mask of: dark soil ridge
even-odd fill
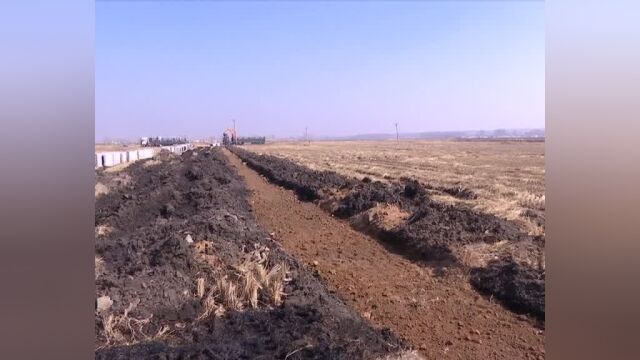
[[[456,261],[452,250],[457,246],[480,242],[491,243],[502,240],[519,241],[531,239],[529,235],[522,233],[516,224],[489,214],[481,213],[459,205],[442,204],[431,200],[426,190],[430,187],[408,178],[401,178],[399,182],[384,183],[366,178],[361,181],[343,176],[334,172],[313,170],[283,158],[251,152],[238,147],[229,147],[230,151],[242,159],[247,165],[274,183],[294,191],[302,201],[314,201],[337,217],[351,220],[380,203],[394,204],[412,215],[406,221],[392,229],[383,230],[355,227],[360,231],[373,235],[384,243],[387,248],[415,261],[447,260]],[[540,320],[544,320],[544,273],[537,269],[518,265],[522,271],[513,272],[508,262],[495,262],[490,268],[492,274],[504,272],[506,277],[494,276],[484,276],[486,269],[474,269],[471,273],[471,284],[483,293],[491,295],[502,301],[504,305],[515,312],[529,314]],[[450,190],[454,197],[474,197],[473,192],[461,187],[457,190]],[[536,274],[535,279],[530,281],[529,274]]]
[[[540,320],[544,321],[545,315],[545,273],[532,268],[521,265],[511,259],[500,259],[491,261],[485,268],[476,268],[472,269],[470,279],[473,286],[480,291],[486,294],[493,295],[504,302],[509,304],[509,307],[516,312],[521,313],[528,313]]]
[[[146,341],[131,345],[101,347],[96,352],[97,359],[171,359],[194,358],[221,359],[264,359],[283,358],[297,349],[288,359],[367,359],[385,355],[405,347],[387,330],[374,329],[353,310],[328,291],[318,278],[282,250],[257,223],[248,204],[246,187],[218,149],[189,151],[179,157],[165,156],[159,164],[145,167],[143,162],[134,163],[125,170],[131,178],[130,183],[96,199],[96,226],[105,225],[113,228],[112,232],[96,240],[96,255],[103,258],[105,270],[96,280],[96,296],[108,295],[114,302],[109,312],[119,314],[131,303],[139,299],[139,303],[129,316],[139,319],[152,317],[144,329],[146,334],[155,334],[164,326],[168,326],[170,337],[162,341]],[[269,259],[270,265],[283,262],[289,266],[291,281],[286,283],[284,303],[279,307],[229,312],[221,317],[199,322],[194,321],[203,312],[199,300],[193,296],[197,277],[215,278],[222,276],[240,261],[246,249],[253,249],[255,245],[270,247]],[[196,259],[194,249],[183,239],[189,233],[196,243],[204,239],[213,243],[210,252],[223,262],[222,270],[212,269]],[[96,312],[96,339],[98,347],[104,345],[104,317]],[[114,175],[98,171],[98,181]]]

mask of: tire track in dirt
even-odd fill
[[[271,232],[286,250],[304,263],[315,268],[322,280],[346,302],[377,326],[389,328],[430,359],[544,359],[544,331],[538,329],[526,316],[518,316],[477,294],[463,277],[451,275],[440,277],[428,266],[419,265],[388,251],[374,239],[352,229],[348,223],[332,217],[314,204],[300,202],[293,192],[271,184],[244,164],[234,155],[224,150],[231,163],[243,178],[252,194],[251,203],[258,221]]]

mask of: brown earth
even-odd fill
[[[544,358],[544,332],[528,317],[514,314],[491,300],[483,297],[473,290],[463,274],[448,271],[442,264],[415,263],[400,255],[390,252],[376,240],[351,228],[348,222],[336,219],[314,204],[299,201],[295,193],[271,184],[245,165],[234,155],[225,150],[226,154],[251,191],[251,203],[257,220],[268,229],[285,250],[301,261],[313,266],[331,290],[376,326],[389,328],[403,339],[420,350],[428,359],[532,359]]]

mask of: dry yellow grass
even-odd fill
[[[98,279],[101,275],[105,273],[105,265],[104,260],[100,257],[96,255],[95,256],[94,265],[95,275],[95,279]]]
[[[205,286],[205,279],[203,278],[198,278],[197,281],[197,289],[196,293],[198,298],[202,298],[204,296]]]
[[[241,265],[239,269],[242,275],[243,289],[243,297],[248,300],[252,308],[258,308],[258,292],[263,289],[263,284],[266,284],[267,274],[266,270],[262,265],[252,261],[248,261]]]
[[[252,251],[246,253],[242,262],[235,267],[236,272],[227,276],[218,275],[211,282],[214,286],[210,287],[207,295],[203,297],[206,281],[203,277],[196,280],[196,296],[202,299],[203,311],[198,319],[203,320],[213,317],[221,316],[228,311],[241,311],[248,306],[255,309],[262,305],[270,307],[281,305],[285,281],[290,281],[287,277],[289,270],[285,264],[277,264],[270,268],[267,267],[269,249],[265,247],[256,245]],[[220,268],[215,263],[214,256],[210,255],[206,258],[202,254],[200,258],[214,268]],[[194,246],[201,253],[206,252],[206,246],[199,246],[197,242]],[[265,303],[258,303],[261,295]]]
[[[113,228],[111,226],[105,225],[99,225],[95,227],[95,238],[97,239],[102,238],[106,236],[113,231]]]
[[[101,195],[106,194],[109,192],[109,188],[105,185],[99,182],[98,181],[95,185],[95,198],[99,197]]]
[[[106,338],[106,345],[126,345],[153,339],[154,337],[149,335],[144,332],[145,325],[149,324],[151,317],[144,319],[137,319],[129,315],[137,306],[140,300],[137,299],[126,308],[123,314],[113,314],[103,315],[103,320],[104,334]],[[162,336],[167,331],[163,328],[156,336]]]
[[[243,307],[242,299],[238,293],[235,283],[224,278],[217,279],[217,288],[219,292],[220,297],[225,308],[231,310],[241,310]]]
[[[137,144],[95,144],[94,146],[95,152],[99,152],[118,151],[133,150],[141,148],[140,144],[135,143]]]
[[[367,176],[377,180],[386,181],[408,176],[435,187],[466,187],[479,196],[475,199],[461,200],[444,193],[434,192],[434,199],[445,202],[461,202],[477,210],[515,221],[527,232],[536,235],[544,234],[544,227],[521,215],[525,209],[544,210],[545,198],[545,142],[493,141],[417,141],[375,141],[313,142],[309,145],[301,142],[279,142],[262,145],[243,146],[248,150],[284,157],[314,169],[335,171],[342,174],[359,178]]]
[[[278,306],[282,303],[282,296],[286,294],[283,292],[284,288],[284,284],[287,280],[286,276],[288,272],[287,266],[284,264],[274,266],[267,275],[265,286],[267,291],[268,298],[272,303],[273,305]]]
[[[407,351],[402,351],[396,354],[390,355],[388,355],[384,357],[378,358],[378,360],[424,360],[425,358],[416,351],[414,350],[411,350]]]
[[[204,298],[203,305],[203,311],[197,320],[203,320],[212,317],[217,317],[221,316],[226,312],[223,306],[215,301],[215,297],[213,289],[211,289],[209,294]]]

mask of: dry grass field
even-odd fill
[[[342,174],[362,178],[367,176],[375,180],[388,181],[405,176],[414,178],[433,187],[432,196],[438,201],[463,203],[479,211],[490,213],[516,222],[527,232],[533,235],[544,235],[545,183],[545,143],[540,141],[402,141],[398,144],[394,141],[354,141],[312,142],[308,144],[300,142],[279,142],[262,145],[243,146],[248,150],[287,158],[314,169],[335,171]],[[474,199],[463,199],[449,195],[444,189],[469,189],[478,196]]]
[[[140,144],[135,143],[129,144],[106,144],[96,143],[95,146],[95,152],[99,152],[118,151],[133,150],[141,148]]]

